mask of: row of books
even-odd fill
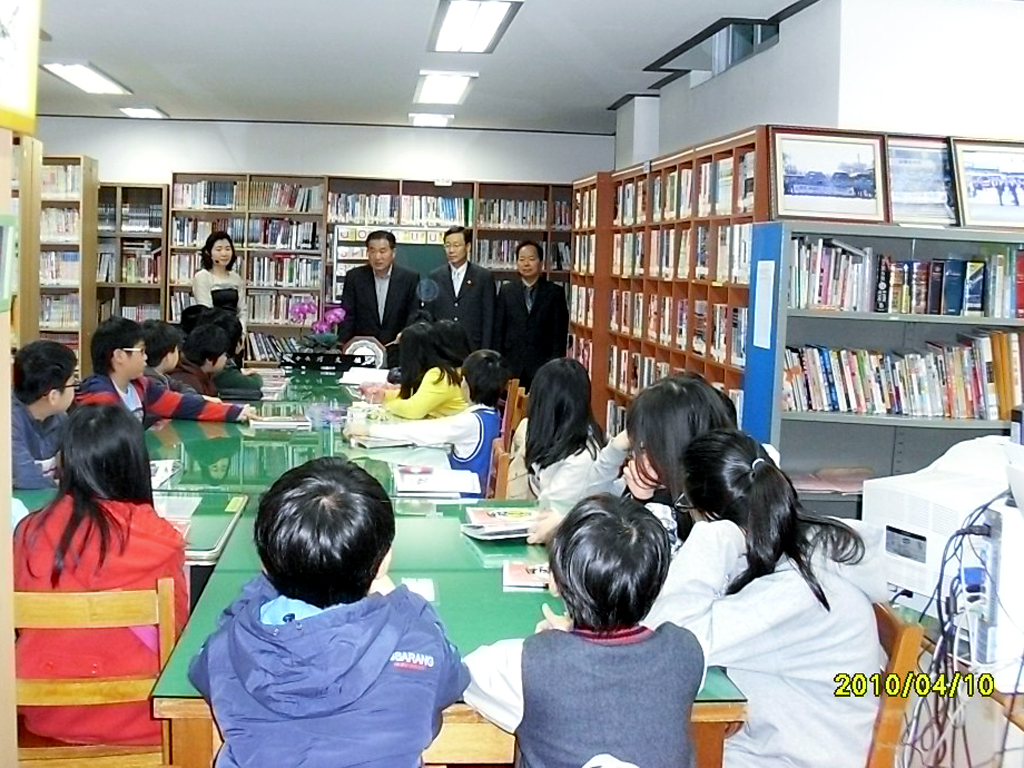
[[[169,322],[174,323],[179,323],[181,318],[182,311],[195,303],[194,298],[189,288],[184,290],[172,290],[170,293],[168,306]]]
[[[171,243],[175,247],[201,248],[209,236],[215,231],[223,231],[228,233],[237,247],[243,242],[245,233],[245,217],[238,217],[207,219],[175,216],[172,221],[171,232]]]
[[[163,205],[159,203],[141,204],[123,203],[121,209],[121,232],[135,234],[161,234],[164,224]]]
[[[115,297],[98,303],[98,318],[101,322],[115,315],[123,317],[140,323],[146,320],[153,319],[157,320],[162,319],[162,307],[158,304],[146,304],[130,306],[121,306]]]
[[[547,200],[482,199],[480,203],[477,219],[478,226],[499,229],[508,228],[545,229],[548,225],[548,211]]]
[[[552,200],[552,226],[554,229],[567,230],[572,228],[572,203],[567,200]]]
[[[82,166],[77,164],[71,165],[51,165],[47,164],[42,166],[40,180],[41,196],[45,199],[78,199],[82,193]]]
[[[201,269],[201,255],[197,252],[171,252],[168,261],[168,282],[173,285],[190,285],[195,274]],[[235,268],[240,274],[244,274],[242,260],[236,262]]]
[[[106,251],[101,251],[98,256],[96,279],[98,283],[106,283],[119,282],[158,286],[160,282],[159,252],[124,252],[120,261],[120,271],[118,267],[118,258],[116,252]]]
[[[1021,346],[1024,336],[1021,332],[982,331],[972,335],[960,336],[957,343],[928,343],[923,351],[880,351],[860,349],[836,349],[816,345],[786,349],[783,388],[785,410],[897,415],[957,419],[1008,419],[1012,408],[1024,401]]]
[[[520,241],[505,239],[481,239],[474,241],[474,261],[481,266],[492,269],[516,269],[518,259],[516,249]],[[538,242],[543,261],[551,270],[560,271],[564,269],[570,258],[569,244],[562,242],[554,242],[549,254],[544,242]]]
[[[254,286],[317,288],[321,285],[323,276],[323,264],[319,258],[252,255],[251,262],[250,284]]]
[[[472,203],[470,199],[436,196],[401,195],[399,222],[406,226],[442,227],[459,226],[466,226],[469,221]]]
[[[597,193],[596,189],[588,188],[588,189],[576,191],[573,220],[573,226],[577,229],[583,229],[596,227]]]
[[[396,195],[386,194],[340,194],[332,192],[329,194],[328,213],[330,221],[361,225],[394,225],[399,223],[400,197]]]
[[[42,251],[39,258],[40,268],[40,286],[78,286],[81,276],[81,259],[79,251]]]
[[[175,182],[172,187],[172,207],[178,209],[197,209],[212,208],[235,209],[241,208],[245,202],[245,190],[246,186],[244,181],[226,180],[222,181],[212,180],[204,180],[193,182]]]
[[[612,276],[645,276],[666,279],[692,279],[747,284],[749,280],[753,224],[724,225],[713,228],[700,223],[693,230],[689,229],[652,229],[648,245],[644,233],[625,232],[613,234]],[[711,231],[717,231],[717,247],[711,251]],[[693,242],[693,272],[691,277],[691,238]]]
[[[886,255],[874,253],[870,248],[860,249],[833,239],[795,238],[789,267],[790,307],[804,309],[835,309],[845,311],[1006,318],[1024,318],[1024,250],[1001,252],[972,259],[947,258],[928,261],[912,260],[900,261]]]
[[[572,322],[592,328],[593,322],[594,288],[573,284],[570,286],[569,305],[569,317]]]
[[[596,258],[596,234],[575,234],[575,246],[573,252],[573,272],[579,275],[593,275],[595,270]]]
[[[669,375],[670,367],[669,363],[664,361],[656,361],[654,357],[648,356],[612,345],[608,351],[608,385],[624,393],[634,395],[644,388]]]
[[[250,210],[271,211],[307,212],[318,213],[323,207],[323,185],[310,185],[264,181],[250,181],[248,193],[248,206]]]
[[[44,207],[40,212],[40,239],[42,243],[53,242],[77,242],[81,232],[81,216],[78,208],[56,208]]]
[[[280,337],[260,332],[250,331],[247,335],[246,355],[248,359],[262,362],[279,360],[284,353],[297,351],[301,348],[298,339],[294,337]]]
[[[579,335],[574,333],[569,333],[568,356],[578,361],[586,369],[588,376],[592,377],[592,359],[593,343],[591,339],[583,335]]]
[[[41,328],[52,329],[65,329],[70,330],[77,329],[81,321],[81,307],[78,293],[44,295],[40,296],[40,305],[39,324]]]
[[[311,302],[319,306],[319,295],[307,293],[288,294],[253,290],[247,292],[246,298],[247,306],[247,314],[249,321],[253,323],[290,325],[295,323],[291,316],[291,309],[300,302]]]
[[[46,340],[54,341],[68,348],[74,352],[77,358],[79,354],[79,336],[77,332],[71,332],[49,331],[45,329],[41,329],[45,334]]]
[[[247,234],[247,242],[251,247],[270,248],[278,248],[294,250],[319,250],[319,224],[314,221],[292,221],[287,219],[265,218],[256,217],[248,219]]]

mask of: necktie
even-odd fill
[[[525,292],[526,300],[526,308],[528,313],[532,312],[532,308],[534,300],[534,293],[535,287],[531,286],[526,288]]]

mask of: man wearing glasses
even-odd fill
[[[12,466],[13,488],[26,490],[52,488],[56,486],[55,474],[56,456],[60,449],[68,409],[73,401],[77,379],[75,372],[77,361],[72,350],[54,341],[40,340],[26,345],[17,352],[13,368],[13,397],[11,402]]]

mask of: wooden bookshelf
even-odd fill
[[[162,318],[166,304],[167,262],[166,237],[168,193],[168,185],[142,185],[100,184],[97,226],[99,242],[96,279],[98,321],[117,314],[137,321]]]
[[[40,179],[43,153],[42,142],[27,136],[14,136],[12,167],[13,174],[11,189],[13,209],[19,217],[19,257],[18,292],[15,297],[11,315],[12,325],[12,344],[16,347],[36,339],[39,333],[39,271],[36,267],[39,259],[39,217],[41,205]]]
[[[572,274],[573,299],[593,302],[593,324],[579,323],[579,310],[570,314],[577,339],[589,339],[595,415],[611,432],[621,428],[626,407],[643,387],[680,370],[699,373],[730,395],[741,409],[746,340],[751,224],[769,218],[767,128],[757,128],[609,174],[583,180],[574,185],[575,205],[574,221],[575,247],[579,254],[581,236],[592,238],[596,257],[594,278]],[[580,214],[583,194],[588,191],[597,195],[597,221],[586,227]]]
[[[39,320],[39,337],[52,339],[73,347],[79,356],[80,371],[83,376],[91,373],[90,343],[97,319],[96,304],[96,287],[98,179],[98,167],[95,159],[85,156],[43,156],[41,175],[39,256],[35,266],[39,276],[39,291],[37,295],[37,316]]]

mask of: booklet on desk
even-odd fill
[[[542,591],[546,589],[548,584],[549,567],[548,563],[537,563],[518,560],[506,560],[503,564],[502,582],[504,591]]]
[[[150,460],[151,478],[151,487],[155,490],[166,486],[173,477],[181,472],[183,468],[181,462],[173,459]]]
[[[479,476],[474,472],[465,470],[437,469],[425,466],[398,465],[394,471],[395,493],[400,494],[456,498],[464,494],[480,494]]]
[[[365,435],[354,436],[351,441],[354,447],[369,449],[378,448],[393,448],[412,447],[416,445],[414,442],[397,438],[380,437]]]
[[[495,540],[513,538],[525,538],[528,534],[531,525],[534,521],[537,513],[536,507],[480,507],[467,507],[465,512],[468,522],[461,526],[461,531],[468,536],[481,540]]]
[[[306,417],[290,416],[261,416],[252,418],[248,423],[251,428],[256,429],[266,429],[308,431],[312,430],[312,423],[310,419]]]
[[[386,383],[389,371],[388,369],[367,368],[353,367],[343,373],[339,380],[339,384],[350,385],[359,385],[365,383]]]

